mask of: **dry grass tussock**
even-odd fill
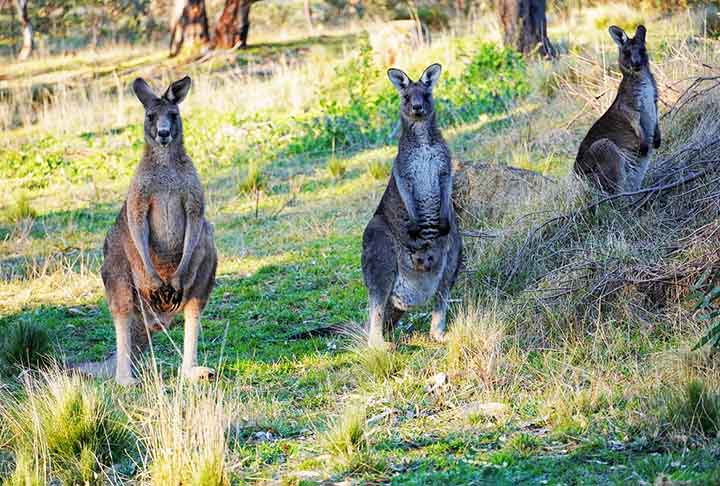
[[[707,77],[693,82],[661,119],[664,145],[656,155],[642,190],[632,193],[609,196],[596,193],[571,176],[546,185],[496,216],[495,221],[502,228],[493,240],[475,239],[469,243],[468,253],[473,256],[470,270],[482,270],[477,285],[491,296],[525,295],[525,310],[538,317],[550,306],[556,319],[563,324],[618,319],[642,322],[672,305],[681,307],[696,282],[705,274],[720,271],[720,151],[720,77]],[[470,214],[487,214],[487,207],[472,195],[459,202]],[[483,173],[470,170],[466,177],[470,178],[471,193],[484,190]],[[537,326],[527,326],[538,330],[547,328],[541,323]]]
[[[158,486],[179,484],[217,486],[229,484],[228,469],[228,455],[229,449],[227,432],[234,415],[222,389],[218,385],[198,386],[192,385],[179,378],[174,386],[167,384],[154,366],[142,375],[142,396],[137,407],[130,412],[133,426],[146,451],[144,474],[150,483]]]

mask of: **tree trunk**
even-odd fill
[[[310,32],[314,31],[314,28],[312,20],[312,13],[311,9],[310,0],[304,0],[304,13]]]
[[[238,45],[243,48],[247,46],[247,40],[249,29],[249,17],[251,0],[226,0],[225,6],[215,29],[215,34],[213,42],[214,47],[226,48],[232,48]],[[238,15],[240,18],[240,24],[238,27]]]
[[[505,46],[513,48],[525,55],[537,52],[546,57],[552,58],[556,57],[556,52],[547,36],[546,0],[497,0],[496,5],[501,27],[503,31],[503,38]]]
[[[186,41],[192,43],[198,43],[204,45],[209,44],[209,28],[205,5],[205,0],[176,0],[170,26],[171,35],[170,54],[171,57],[178,54]]]
[[[23,42],[22,47],[18,56],[19,61],[25,60],[30,57],[33,49],[33,30],[28,13],[28,0],[16,0],[17,15],[22,27],[23,37]]]

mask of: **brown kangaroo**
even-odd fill
[[[161,97],[157,97],[145,81],[139,78],[134,81],[133,90],[145,109],[144,133],[145,143],[144,154],[132,180],[126,200],[104,243],[104,260],[101,272],[108,303],[115,327],[117,348],[115,377],[117,382],[124,385],[136,383],[132,371],[133,361],[147,346],[151,332],[167,328],[175,315],[182,311],[185,319],[182,374],[190,379],[209,378],[214,375],[213,369],[197,366],[197,346],[200,326],[199,317],[209,298],[215,279],[217,255],[213,240],[213,227],[204,217],[204,198],[203,189],[192,161],[184,150],[182,124],[178,107],[189,91],[192,80],[187,77],[173,83]]]
[[[621,28],[614,26],[609,27],[610,35],[619,47],[619,62],[623,77],[615,100],[607,111],[592,127],[580,145],[574,168],[575,173],[587,178],[605,191],[610,193],[634,191],[640,188],[649,165],[651,146],[657,149],[661,143],[661,136],[658,122],[657,100],[658,94],[656,83],[649,67],[649,60],[645,44],[646,28],[641,25],[636,28],[635,38],[629,38]]]

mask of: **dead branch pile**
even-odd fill
[[[473,179],[467,187],[458,191],[456,204],[467,227],[480,227],[486,231],[488,224],[496,224],[498,239],[467,238],[469,270],[482,269],[470,277],[497,295],[514,295],[521,292],[544,304],[564,299],[582,314],[602,309],[605,304],[619,302],[644,310],[660,308],[672,302],[681,302],[695,283],[707,274],[716,275],[720,272],[720,80],[719,76],[696,79],[662,118],[664,145],[656,155],[642,190],[612,196],[596,193],[571,176],[566,180],[548,184],[531,177],[520,197],[521,189],[513,186],[508,210],[501,217],[489,210],[483,194],[493,179],[483,175],[483,168],[461,171],[460,179]],[[490,207],[501,207],[498,194],[493,194]],[[484,189],[473,188],[473,181]]]

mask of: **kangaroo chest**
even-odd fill
[[[421,145],[412,149],[407,158],[403,176],[411,183],[413,196],[419,216],[423,219],[429,218],[435,220],[439,216],[441,198],[440,181],[441,172],[446,169],[447,163],[442,147],[437,145]]]
[[[152,250],[160,260],[175,260],[178,255],[182,255],[186,221],[185,209],[183,203],[183,193],[169,190],[152,194],[148,216],[150,231],[150,242]]]

